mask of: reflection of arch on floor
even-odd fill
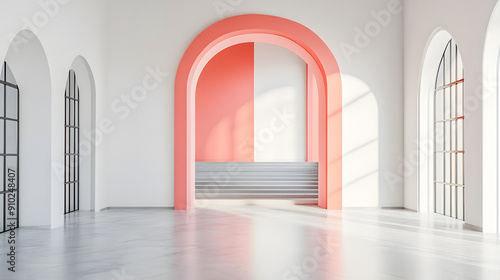
[[[336,60],[327,46],[316,34],[309,29],[295,22],[278,17],[263,15],[242,15],[220,21],[207,28],[194,40],[186,51],[180,63],[177,73],[175,87],[175,208],[179,210],[186,210],[194,207],[194,166],[195,162],[194,151],[194,110],[195,90],[198,78],[204,67],[212,57],[222,50],[233,45],[246,42],[261,42],[279,45],[287,48],[299,55],[308,65],[308,81],[307,98],[308,102],[307,125],[308,161],[319,161],[319,206],[329,209],[341,209],[342,205],[342,99],[340,73]],[[319,104],[317,108],[314,104]]]
[[[483,195],[483,232],[500,233],[500,187],[498,177],[500,172],[499,159],[499,151],[500,139],[498,136],[500,121],[498,112],[499,108],[498,89],[500,81],[499,78],[500,73],[499,69],[500,59],[500,1],[494,9],[487,29],[483,57],[483,88],[482,92],[483,100],[482,104],[483,114],[482,125],[483,123],[483,166]]]

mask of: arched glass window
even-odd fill
[[[19,227],[19,131],[19,88],[13,75],[8,65],[4,62],[0,77],[0,158],[0,177],[2,181],[0,185],[0,204],[1,208],[0,212],[3,222],[0,228],[0,233],[8,231]]]
[[[66,214],[74,212],[79,210],[79,202],[80,188],[79,181],[80,177],[79,166],[79,137],[80,133],[79,128],[80,120],[79,107],[80,109],[79,99],[80,95],[78,86],[76,80],[76,76],[74,71],[70,70],[65,92],[65,151],[64,164],[65,168],[64,177],[64,213]]]
[[[447,44],[441,59],[436,79],[434,97],[434,195],[435,201],[434,208],[436,213],[451,217],[458,219],[465,220],[465,198],[464,165],[464,123],[465,119],[464,104],[464,72],[461,58],[458,47],[452,38]]]

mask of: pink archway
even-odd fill
[[[199,34],[186,50],[178,68],[175,83],[175,210],[188,210],[194,208],[195,130],[195,91],[198,79],[203,69],[213,56],[230,46],[248,42],[261,42],[275,44],[289,49],[297,54],[306,62],[308,67],[307,110],[307,161],[319,161],[319,206],[328,209],[342,209],[342,95],[340,71],[336,60],[326,44],[313,32],[305,26],[290,20],[273,16],[252,14],[232,17],[220,21],[212,25]]]

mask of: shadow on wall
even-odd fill
[[[199,144],[205,147],[203,154],[208,156],[205,161],[253,161],[253,153],[252,146],[253,140],[245,127],[254,125],[249,120],[248,116],[253,116],[253,102],[249,102],[240,106],[233,115],[227,116],[219,120],[217,124],[210,131],[206,140]],[[200,158],[197,153],[197,158]]]
[[[306,80],[307,76],[306,65],[303,59],[288,49],[277,45],[262,43],[242,43],[225,49],[212,58],[202,71],[198,82],[196,96],[196,161],[302,162],[306,161]]]
[[[254,161],[253,151],[247,151],[247,146],[253,147],[254,135],[253,131],[254,111],[254,74],[253,70],[254,56],[254,43],[245,43],[232,46],[220,52],[210,60],[203,70],[198,81],[195,100],[196,104],[196,134],[196,149],[195,156],[197,161],[235,161],[250,162]]]
[[[347,75],[342,75],[343,92],[348,93],[343,95],[343,189],[343,207],[377,207],[381,206],[380,199],[381,195],[379,167],[379,115],[378,104],[373,92],[364,82],[355,77]]]

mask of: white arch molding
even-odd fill
[[[58,219],[57,208],[52,203],[52,192],[51,161],[52,157],[51,140],[51,79],[48,62],[43,46],[35,34],[28,30],[23,30],[17,34],[7,52],[5,60],[10,67],[18,83],[20,91],[20,159],[19,181],[20,197],[20,226],[58,226],[62,221],[62,216]],[[15,43],[22,40],[23,44]]]
[[[447,44],[452,37],[451,34],[441,28],[437,28],[430,36],[425,49],[420,72],[420,81],[418,93],[418,153],[419,157],[418,172],[418,211],[424,213],[434,213],[434,194],[433,190],[434,182],[433,174],[434,164],[433,160],[434,154],[434,140],[433,129],[434,121],[431,113],[434,108],[434,101],[431,97],[434,92],[436,76],[440,61]]]
[[[482,94],[483,100],[483,133],[482,137],[483,143],[483,225],[483,232],[494,233],[500,233],[500,197],[499,174],[500,170],[499,159],[499,150],[500,140],[499,136],[500,128],[499,114],[498,110],[500,109],[499,103],[500,99],[496,96],[499,94],[498,88],[500,80],[499,76],[500,54],[500,3],[497,3],[490,20],[486,34],[483,56]]]
[[[83,56],[76,57],[70,68],[75,71],[77,81],[80,91],[80,164],[80,210],[90,210],[95,211],[95,145],[96,141],[95,136],[95,124],[96,120],[95,115],[96,102],[95,83],[93,74],[89,64]]]

